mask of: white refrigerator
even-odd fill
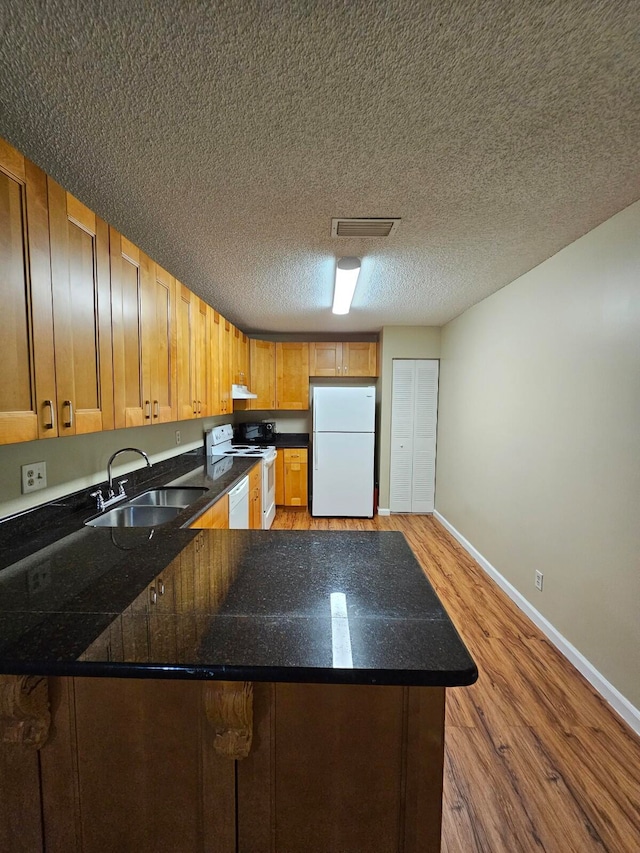
[[[320,386],[313,389],[312,411],[313,417],[312,452],[312,501],[311,512],[313,516],[373,517],[374,481],[375,400],[375,386],[352,387]]]

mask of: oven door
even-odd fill
[[[262,465],[262,529],[268,529],[271,527],[276,512],[275,503],[275,470],[276,454],[274,451],[272,454],[263,458]]]

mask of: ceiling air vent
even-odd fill
[[[389,236],[396,230],[401,219],[399,218],[333,218],[331,233],[333,237],[385,237]]]

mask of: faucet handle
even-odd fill
[[[121,495],[126,495],[125,489],[124,488],[124,484],[128,483],[128,478],[127,478],[117,481],[118,483],[119,490],[118,494]]]
[[[104,498],[101,489],[98,490],[90,494],[90,497],[96,498],[97,504],[97,511],[102,512],[104,508]]]

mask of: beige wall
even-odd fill
[[[394,358],[438,358],[440,354],[441,329],[437,327],[385,326],[380,335],[380,376],[378,384],[379,421],[378,428],[378,463],[379,495],[378,506],[387,510],[389,506],[390,447],[391,425],[392,364]]]
[[[436,509],[638,709],[640,702],[640,201],[619,214],[442,328],[436,502]],[[534,570],[544,571],[544,592],[534,590]]]
[[[148,453],[152,463],[203,445],[203,431],[205,427],[230,420],[228,416],[108,431],[102,433],[34,441],[0,447],[0,518],[55,499],[105,480],[107,460],[116,449],[130,446],[137,447]],[[47,488],[27,495],[21,495],[21,466],[26,463],[45,461],[47,466]],[[120,474],[144,466],[144,461],[129,453],[118,460],[114,472]],[[181,433],[181,445],[176,447],[176,429]]]

